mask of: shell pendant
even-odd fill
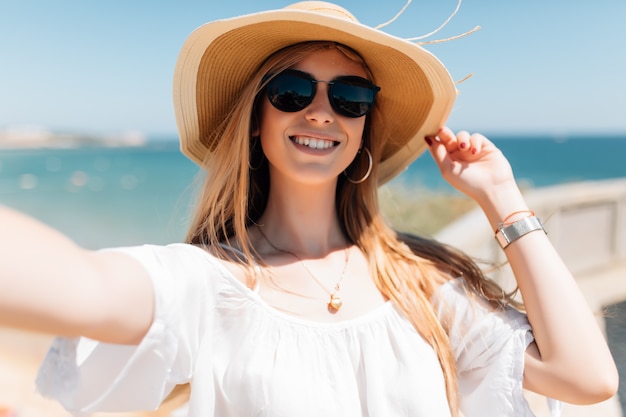
[[[343,301],[341,297],[337,296],[334,293],[330,295],[330,299],[328,305],[329,310],[333,312],[335,312],[339,310],[342,306],[343,305]]]

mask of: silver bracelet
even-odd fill
[[[531,232],[538,230],[543,230],[547,235],[547,233],[540,219],[534,216],[529,216],[516,221],[510,224],[499,223],[495,237],[502,249],[506,248],[511,243],[523,236]]]

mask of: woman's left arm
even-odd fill
[[[509,244],[504,250],[521,292],[535,340],[526,351],[524,378],[524,387],[545,396],[575,404],[590,404],[610,398],[617,391],[618,379],[616,367],[603,335],[592,312],[572,275],[545,234],[539,230],[525,235]],[[430,146],[430,150],[444,177],[451,185],[476,201],[485,213],[493,229],[512,213],[529,210],[515,181],[510,165],[499,149],[484,136],[461,131],[455,135],[449,128],[442,128],[436,137],[426,139]]]

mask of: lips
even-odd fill
[[[327,149],[338,145],[340,143],[335,141],[324,139],[302,136],[291,136],[290,139],[295,143],[299,145],[306,146],[312,149]]]

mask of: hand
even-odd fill
[[[483,135],[476,133],[471,135],[465,131],[461,131],[455,135],[450,128],[444,127],[438,133],[436,137],[430,137],[426,138],[430,151],[444,178],[449,183],[456,189],[480,203],[485,198],[495,189],[502,187],[516,186],[512,170],[508,161],[497,147]]]

